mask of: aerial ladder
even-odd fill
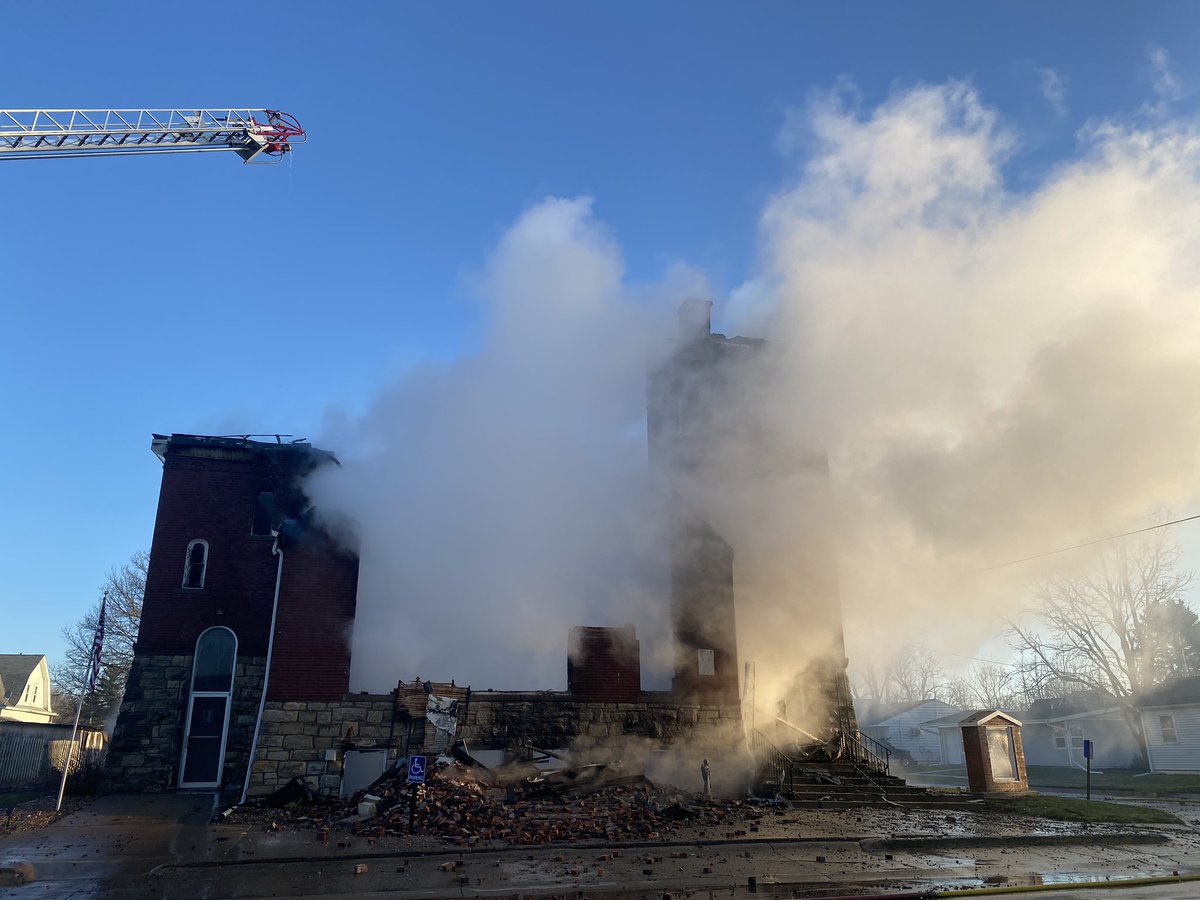
[[[273,109],[233,109],[169,109],[73,110],[51,109],[0,110],[0,160],[168,154],[186,152],[234,152],[245,162],[279,162],[296,144],[305,142],[307,135],[294,116]]]

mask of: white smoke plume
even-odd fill
[[[655,577],[644,563],[656,538],[647,493],[643,382],[652,351],[665,352],[667,342],[650,313],[655,297],[696,285],[691,273],[675,269],[661,285],[636,290],[625,285],[619,249],[593,217],[589,201],[550,199],[527,211],[503,235],[480,276],[480,292],[486,305],[487,335],[480,352],[444,366],[425,366],[386,390],[362,419],[332,418],[321,443],[338,451],[345,468],[323,472],[309,487],[318,508],[350,518],[360,543],[361,563],[352,688],[389,691],[399,678],[457,679],[461,684],[513,689],[564,688],[569,627],[634,623],[648,663],[664,653],[666,609],[645,595]]]
[[[798,439],[822,442],[830,452],[838,511],[837,533],[851,653],[870,653],[871,640],[896,646],[915,636],[938,648],[970,654],[984,636],[995,633],[1022,602],[1022,581],[1062,558],[997,570],[988,567],[1140,526],[1151,509],[1194,503],[1200,438],[1200,141],[1194,121],[1094,122],[1081,137],[1080,151],[1030,192],[1012,191],[1004,180],[1019,139],[967,84],[956,82],[904,91],[875,109],[857,110],[841,92],[817,97],[803,121],[808,150],[795,182],[771,201],[763,217],[764,272],[735,294],[728,314],[751,330],[769,332],[781,349],[773,408],[803,411],[791,419]]]
[[[800,665],[814,608],[829,603],[768,574],[787,571],[815,540],[835,543],[850,657],[913,638],[968,654],[1015,610],[1032,567],[987,567],[1139,525],[1151,508],[1193,504],[1200,439],[1200,140],[1195,123],[1160,113],[1090,124],[1077,151],[1032,189],[1013,190],[1005,179],[1020,156],[1021,135],[968,84],[953,82],[901,91],[876,108],[863,109],[845,89],[816,96],[807,109],[790,117],[781,145],[797,156],[796,174],[762,212],[760,271],[717,305],[729,332],[770,338],[772,375],[748,401],[791,448],[766,468],[786,468],[793,452],[828,452],[833,503],[761,513],[747,484],[731,477],[716,526],[735,547],[746,534],[760,539],[759,550],[738,557],[741,658]],[[703,278],[684,268],[648,290],[626,285],[619,250],[583,200],[550,199],[523,214],[499,241],[480,279],[491,322],[481,351],[454,363],[417,370],[386,390],[362,418],[333,417],[320,442],[340,453],[345,469],[323,474],[311,487],[318,507],[350,516],[361,539],[362,568],[355,642],[354,689],[385,690],[417,675],[501,688],[562,688],[568,628],[577,624],[637,624],[645,669],[663,662],[669,596],[646,468],[644,409],[646,368],[670,349],[669,318],[682,298],[704,294]],[[757,472],[764,467],[743,435],[725,456]]]

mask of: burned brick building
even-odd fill
[[[857,731],[848,682],[833,550],[827,528],[783,525],[783,521],[817,523],[830,517],[828,467],[824,454],[811,452],[779,425],[777,408],[757,402],[768,390],[771,373],[766,340],[712,333],[711,302],[689,298],[680,306],[678,343],[665,363],[649,374],[647,396],[649,459],[669,504],[671,536],[671,616],[676,648],[672,690],[680,697],[736,702],[739,695],[739,607],[759,630],[757,646],[773,643],[773,657],[759,661],[773,665],[774,695],[756,699],[766,709],[821,733]],[[737,547],[722,530],[740,531],[730,510],[740,507],[742,518],[766,524],[757,528],[740,527],[743,544]]]
[[[303,443],[175,434],[153,436],[152,449],[162,463],[163,475],[135,654],[110,749],[107,776],[114,790],[159,790],[176,787],[240,789],[245,778],[266,682],[266,701],[278,703],[340,700],[348,689],[350,665],[349,632],[355,613],[358,561],[311,525],[300,481],[316,467],[337,464],[332,454]]]
[[[163,475],[135,656],[111,746],[107,775],[110,790],[200,789],[258,796],[300,775],[322,794],[344,790],[350,769],[376,772],[410,751],[443,752],[451,735],[498,754],[529,747],[598,747],[643,741],[716,748],[717,758],[731,759],[743,739],[737,604],[754,591],[755,547],[730,540],[705,488],[742,477],[748,460],[754,477],[774,491],[781,470],[801,471],[821,486],[828,482],[823,456],[782,453],[727,457],[730,430],[752,449],[774,442],[769,430],[746,413],[746,398],[760,378],[765,341],[712,334],[707,302],[687,301],[681,311],[681,339],[668,361],[649,376],[647,405],[650,466],[664,486],[671,522],[669,603],[676,650],[671,692],[643,691],[639,642],[633,628],[574,628],[566,654],[568,691],[503,692],[427,682],[401,683],[390,694],[350,694],[351,636],[357,602],[358,560],[316,526],[302,484],[319,467],[338,464],[332,454],[305,443],[243,436],[154,435],[152,449],[162,463]],[[806,625],[777,635],[786,655],[805,661],[777,697],[789,710],[820,709],[824,729],[854,729],[829,548],[812,542],[785,553],[807,579],[800,587],[770,585],[788,603],[804,594]],[[804,650],[805,630],[829,635],[820,653]],[[782,489],[772,494],[786,505],[797,496]]]
[[[114,791],[217,790],[229,797],[261,795],[300,775],[322,794],[338,794],[352,769],[376,772],[406,752],[444,752],[447,738],[432,726],[434,702],[449,703],[450,734],[495,751],[514,752],[527,745],[590,747],[621,736],[669,741],[718,732],[727,747],[741,738],[741,718],[735,690],[731,697],[685,697],[642,691],[639,644],[633,628],[575,628],[567,648],[568,692],[502,692],[428,683],[403,684],[386,695],[350,694],[351,643],[358,579],[358,560],[315,526],[302,481],[318,467],[337,464],[333,455],[306,443],[177,434],[153,436],[152,449],[164,469],[138,639],[106,766],[106,788]]]

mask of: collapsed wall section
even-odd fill
[[[739,705],[682,703],[668,694],[644,694],[638,701],[602,703],[586,701],[563,693],[471,691],[454,687],[460,693],[454,714],[453,739],[464,740],[470,750],[503,750],[516,757],[532,746],[544,749],[570,749],[577,754],[640,761],[652,750],[686,745],[721,757],[739,752],[744,741]],[[329,797],[338,794],[347,751],[386,750],[386,765],[414,752],[435,755],[442,729],[433,727],[419,700],[451,689],[449,685],[415,684],[387,695],[345,695],[340,701],[288,702],[268,701],[250,786],[250,796],[265,796],[297,776],[303,778],[315,792]]]

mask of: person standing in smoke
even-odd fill
[[[705,757],[700,768],[703,784],[703,792],[706,798],[711,798],[710,774],[711,772],[709,761]]]

